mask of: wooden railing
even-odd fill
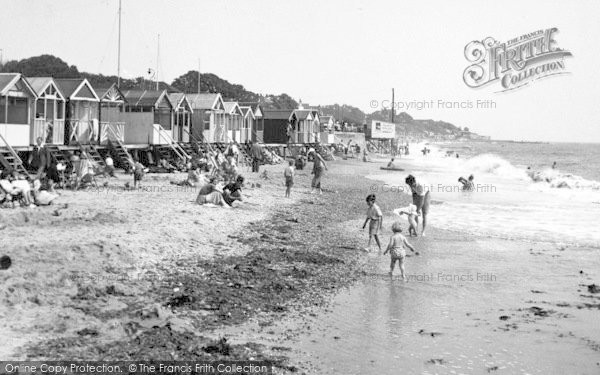
[[[64,144],[64,127],[65,119],[55,119],[51,121],[47,121],[46,119],[34,119],[33,137],[32,141],[34,142],[39,137],[43,139],[46,143],[53,144]],[[51,134],[51,139],[47,139],[50,132]]]
[[[107,143],[109,141],[117,141],[124,142],[124,138],[125,124],[124,122],[106,122],[102,121],[104,122],[100,122],[100,143],[103,144]]]
[[[95,141],[97,137],[96,129],[94,129],[94,121],[70,120],[69,122],[71,127],[69,137],[69,144],[72,141],[80,143],[91,143]]]

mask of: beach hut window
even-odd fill
[[[8,123],[13,124],[28,124],[28,100],[25,98],[10,98],[7,109],[7,116]]]
[[[56,113],[57,114],[56,117],[58,119],[64,119],[63,102],[61,101],[59,101],[55,104],[57,104]]]

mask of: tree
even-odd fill
[[[17,61],[13,60],[9,61],[1,67],[1,71],[4,72],[21,73],[26,76],[32,77],[51,76],[57,78],[77,78],[81,76],[76,66],[70,66],[65,62],[59,58],[52,55],[41,55]]]
[[[469,132],[470,131],[468,127],[464,127],[463,129],[465,132]]]

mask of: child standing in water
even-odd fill
[[[415,204],[410,204],[409,206],[402,208],[394,209],[393,213],[400,216],[406,214],[408,219],[409,227],[409,236],[417,236],[417,219],[419,215],[416,208]]]
[[[374,194],[367,195],[366,201],[368,206],[367,217],[363,225],[363,229],[365,229],[367,223],[370,221],[369,230],[369,239],[367,247],[365,251],[370,252],[371,242],[374,237],[377,244],[380,252],[381,248],[380,242],[378,236],[380,230],[382,226],[383,216],[381,211],[379,207],[375,202],[376,198]]]
[[[286,189],[285,197],[288,198],[290,197],[291,189],[293,185],[294,181],[294,161],[290,160],[289,163],[288,167],[285,169],[284,173]]]
[[[411,251],[416,252],[412,245],[408,243],[407,239],[401,234],[402,230],[400,222],[395,222],[392,226],[392,230],[394,234],[391,236],[390,241],[384,254],[384,255],[390,252],[391,259],[389,276],[392,276],[396,261],[398,261],[401,274],[403,280],[406,281],[404,264],[404,260],[406,256],[406,252],[405,247],[409,248]]]

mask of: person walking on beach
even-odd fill
[[[286,167],[284,173],[286,189],[285,196],[287,198],[289,198],[291,193],[291,189],[293,185],[294,181],[294,161],[290,159],[288,167]]]
[[[364,229],[369,222],[369,238],[367,246],[364,251],[370,252],[372,238],[374,237],[380,252],[381,251],[381,247],[379,239],[379,233],[382,226],[383,219],[383,215],[381,210],[375,202],[376,198],[375,194],[371,194],[366,197],[367,206],[368,204],[367,216],[362,228]]]
[[[425,231],[427,223],[427,216],[429,211],[430,199],[430,194],[428,186],[425,182],[421,180],[417,180],[413,175],[408,175],[405,180],[406,183],[410,188],[412,192],[413,203],[417,209],[417,213],[420,213],[423,219],[423,222],[421,236],[425,236]],[[418,227],[418,216],[416,220]]]
[[[328,170],[325,162],[321,155],[313,151],[312,153],[313,161],[313,169],[311,173],[314,175],[312,180],[311,187],[312,188],[311,193],[312,194],[314,193],[315,189],[319,189],[319,194],[322,194],[321,183],[321,178],[323,174],[324,170]]]
[[[395,222],[392,226],[393,235],[390,237],[390,241],[384,253],[385,256],[389,251],[391,259],[389,275],[392,276],[396,261],[398,262],[401,273],[401,277],[405,282],[406,280],[404,262],[406,255],[406,249],[404,248],[408,248],[412,251],[415,252],[414,248],[401,233],[402,229],[400,222]]]

